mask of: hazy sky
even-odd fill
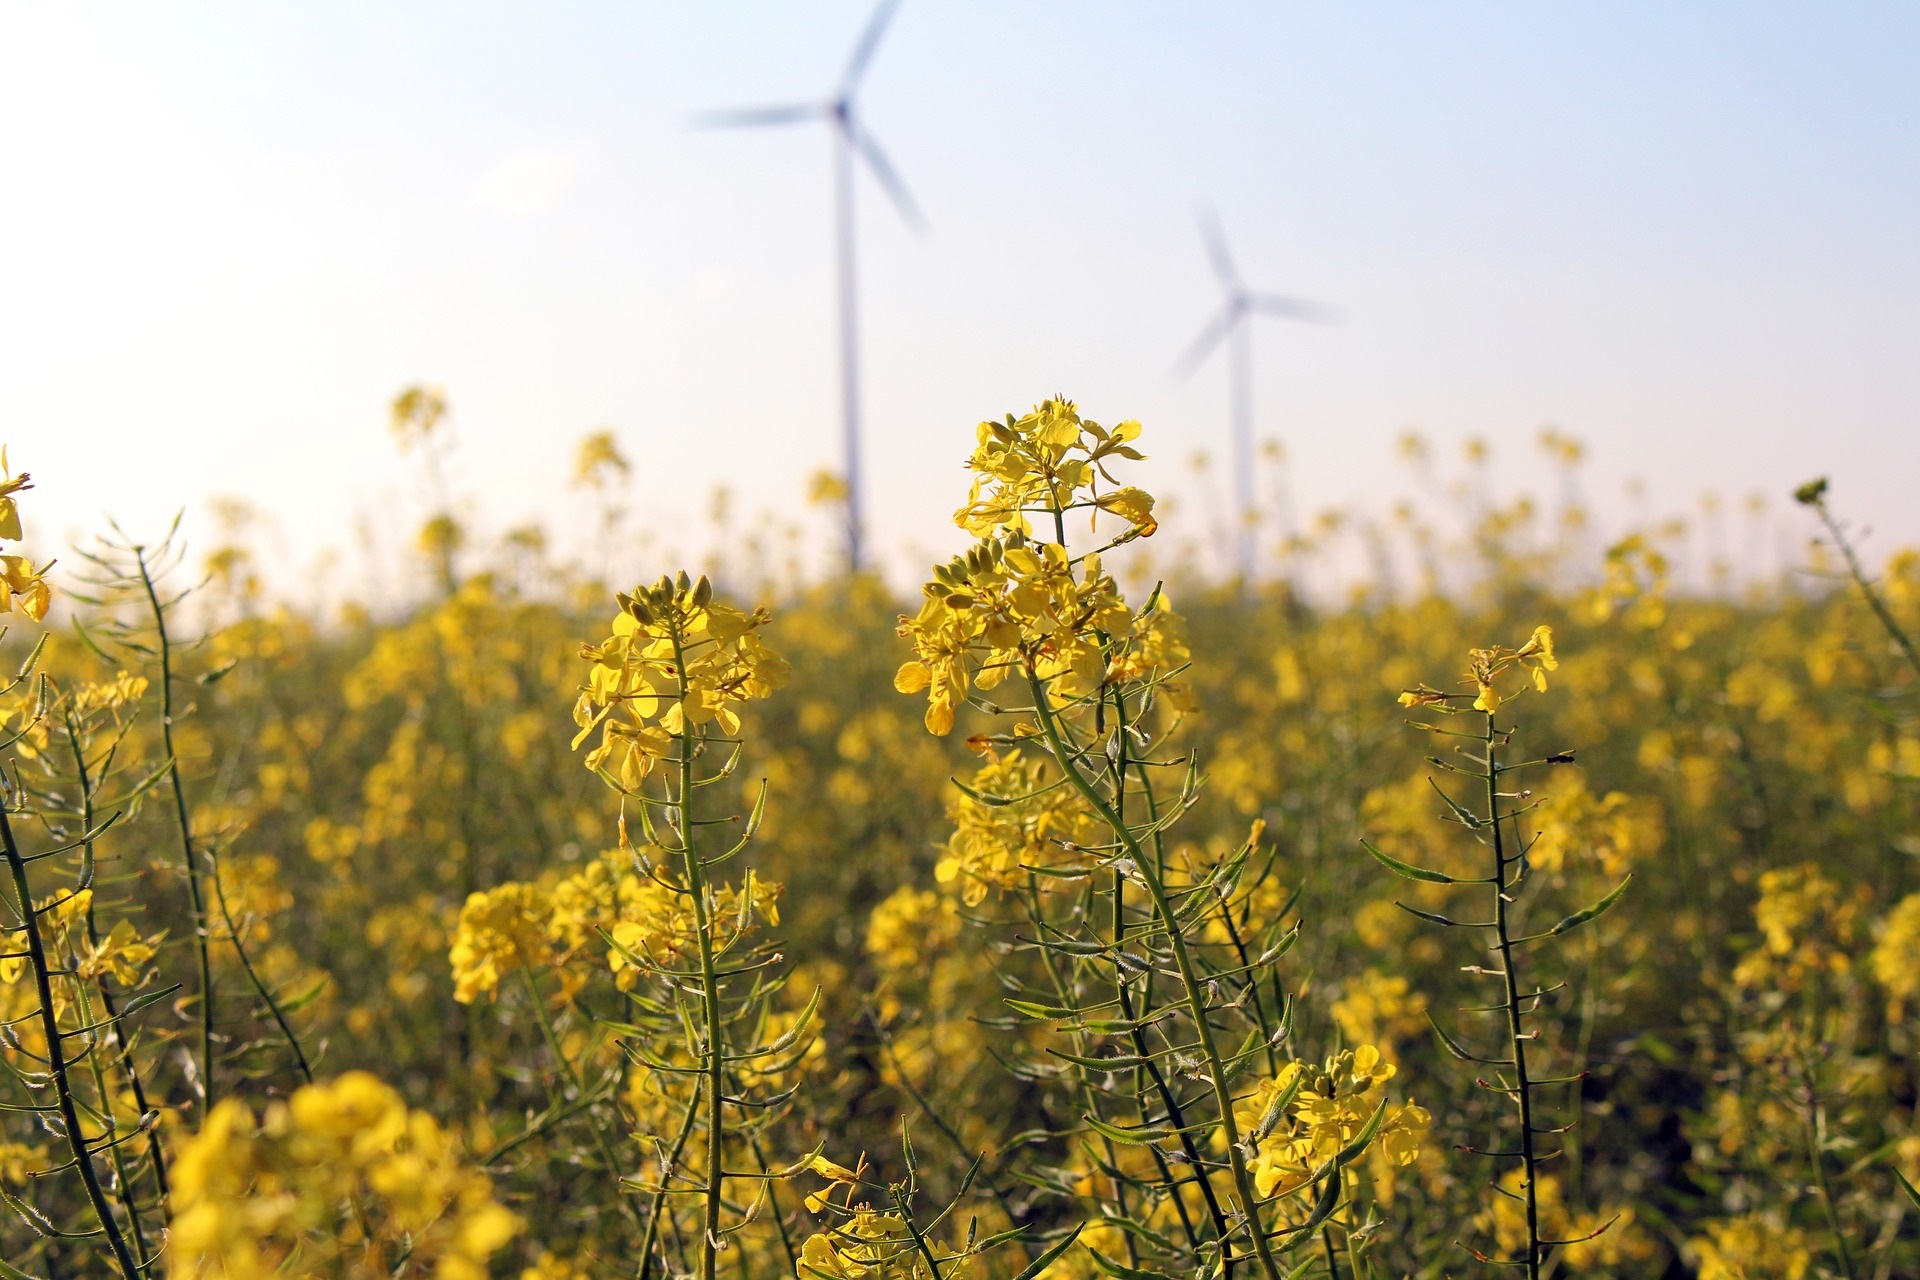
[[[1534,483],[1533,435],[1555,422],[1593,446],[1591,492],[1606,502],[1639,475],[1662,510],[1833,474],[1839,505],[1881,531],[1875,546],[1920,539],[1920,8],[1911,5],[907,3],[873,64],[862,106],[933,227],[916,240],[867,182],[860,199],[874,541],[886,552],[947,543],[973,422],[1063,390],[1099,419],[1142,418],[1159,480],[1178,484],[1191,454],[1226,451],[1226,370],[1216,360],[1182,383],[1168,369],[1218,303],[1193,211],[1213,205],[1252,284],[1329,303],[1338,324],[1264,323],[1256,341],[1258,431],[1286,441],[1304,508],[1378,499],[1407,485],[1391,444],[1410,425],[1446,443],[1483,433],[1505,484]],[[837,457],[827,136],[819,127],[714,134],[686,128],[691,111],[823,95],[868,13],[867,4],[29,4],[0,2],[0,434],[41,483],[27,511],[50,533],[91,528],[106,510],[141,528],[216,494],[246,494],[271,512],[294,555],[348,542],[358,512],[386,529],[412,522],[416,493],[386,434],[385,403],[415,379],[445,386],[459,422],[454,479],[494,531],[535,514],[568,526],[567,458],[585,430],[611,425],[640,467],[636,503],[658,522],[698,514],[722,481],[745,507],[799,508],[807,474]]]

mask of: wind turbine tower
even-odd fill
[[[895,169],[856,112],[856,93],[900,0],[881,0],[854,48],[837,85],[825,100],[705,113],[694,120],[698,126],[728,128],[782,126],[812,122],[826,123],[833,139],[834,212],[845,486],[845,550],[849,570],[859,571],[865,558],[857,297],[857,253],[854,198],[856,168],[863,162],[910,228],[923,233],[926,222]]]
[[[1231,416],[1231,466],[1236,527],[1236,565],[1243,588],[1251,585],[1256,564],[1251,322],[1256,313],[1324,323],[1331,314],[1320,305],[1291,297],[1254,292],[1246,286],[1235,265],[1218,222],[1209,212],[1200,214],[1200,229],[1225,301],[1174,367],[1181,378],[1193,372],[1220,343],[1227,342]]]

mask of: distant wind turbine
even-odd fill
[[[1174,367],[1179,377],[1189,376],[1222,341],[1227,339],[1231,399],[1234,502],[1237,531],[1237,566],[1243,584],[1251,584],[1255,564],[1253,410],[1252,406],[1251,319],[1256,313],[1324,323],[1331,313],[1317,304],[1285,296],[1253,292],[1246,287],[1231,257],[1221,228],[1211,213],[1203,212],[1198,219],[1214,271],[1225,296],[1222,306]]]
[[[834,179],[841,387],[846,498],[846,557],[851,570],[863,567],[864,542],[854,205],[855,157],[864,162],[910,228],[923,233],[926,222],[898,174],[856,112],[855,95],[900,0],[881,0],[854,48],[836,88],[827,100],[705,113],[695,118],[696,126],[725,128],[781,126],[819,121],[830,125],[834,142]]]

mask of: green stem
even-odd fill
[[[1853,1280],[1855,1273],[1850,1251],[1827,1173],[1821,1146],[1824,1128],[1824,1111],[1819,1102],[1813,1079],[1811,1065],[1802,1055],[1801,1069],[1805,1087],[1807,1108],[1804,1129],[1809,1160],[1843,1276],[1848,1280]]]
[[[1814,503],[1814,508],[1842,554],[1850,575],[1883,627],[1903,652],[1916,674],[1920,674],[1920,648],[1900,625],[1878,592],[1874,590],[1851,544],[1844,535],[1822,499]]]
[[[678,812],[682,862],[688,890],[694,903],[704,1025],[708,1100],[708,1164],[706,1175],[701,1280],[716,1280],[724,1177],[723,1161],[725,1064],[719,988],[704,872],[695,841],[696,826],[689,809],[694,788],[694,732],[683,718],[681,732],[677,736],[679,749]],[[672,627],[676,671],[681,683],[679,694],[683,714],[687,696],[685,654],[678,621]]]
[[[125,1037],[113,995],[103,976],[97,984],[109,1026],[109,1036],[115,1048],[139,1113],[144,1116],[152,1110],[129,1043]],[[69,744],[72,750],[81,798],[81,830],[92,833],[95,825],[95,781],[87,764],[80,727],[69,710],[66,719]],[[148,1127],[148,1152],[159,1196],[164,1201],[169,1193],[168,1173],[159,1124]],[[97,858],[94,839],[89,835],[83,840],[83,875],[90,877]],[[98,950],[100,941],[94,909],[90,902],[86,916],[89,944]],[[139,1220],[133,1208],[131,1188],[127,1186],[125,1192],[129,1215],[136,1237],[144,1245]]]
[[[697,1088],[689,1100],[680,1131],[662,1168],[660,1185],[655,1191],[641,1248],[641,1263],[637,1280],[649,1280],[655,1246],[659,1236],[659,1226],[665,1209],[669,1182],[694,1128],[699,1112],[700,1095]]]
[[[274,995],[255,970],[225,898],[218,863],[210,858],[211,878],[222,921],[226,926],[236,954],[250,985],[266,1006],[295,1057],[296,1064],[306,1083],[313,1084],[314,1076],[310,1063]]]
[[[215,999],[210,963],[209,924],[194,846],[191,821],[185,798],[173,733],[173,670],[165,611],[158,598],[156,585],[143,548],[135,548],[135,561],[155,625],[157,650],[161,673],[162,737],[190,896],[200,990],[200,1014],[201,1086],[206,1109],[210,1112],[216,1100],[213,1050]]]
[[[1077,766],[1063,744],[1047,690],[1030,664],[1026,673],[1041,728],[1055,760],[1071,783],[1119,839],[1148,891],[1157,917],[1167,934],[1190,1015],[1195,1022],[1220,1118],[1230,1169],[1256,1255],[1268,1280],[1280,1280],[1280,1270],[1260,1217],[1258,1200],[1241,1146],[1225,1064],[1207,1014],[1205,990],[1196,973],[1183,931],[1168,899],[1156,865],[1148,859],[1132,832]]]
[[[140,1271],[130,1253],[92,1163],[76,1106],[50,979],[50,971],[29,884],[26,863],[18,848],[4,802],[0,802],[0,839],[11,874],[37,990],[40,1020],[46,1041],[48,1070],[54,1081],[64,1134],[73,1162],[81,1176],[90,1203],[125,1280],[140,1280]]]
[[[1503,831],[1506,820],[1500,813],[1496,743],[1498,737],[1492,713],[1486,713],[1486,753],[1484,778],[1495,865],[1494,925],[1505,987],[1505,1008],[1515,1071],[1515,1093],[1520,1125],[1520,1148],[1524,1174],[1524,1197],[1528,1242],[1525,1263],[1528,1280],[1540,1280],[1542,1251],[1538,1219],[1537,1174],[1530,1079],[1528,1071],[1522,1003],[1509,925],[1512,892],[1517,892],[1522,877],[1517,873],[1510,883]]]

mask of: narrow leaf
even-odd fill
[[[1568,916],[1555,925],[1545,936],[1557,936],[1589,922],[1609,910],[1621,897],[1634,876],[1630,872],[1619,885],[1594,905]]]
[[[1449,884],[1458,883],[1455,878],[1440,872],[1414,866],[1394,858],[1378,849],[1363,838],[1361,843],[1368,853],[1389,869],[1400,875],[1413,880],[1439,884]]]
[[[1035,1280],[1053,1262],[1063,1255],[1077,1240],[1086,1224],[1082,1223],[1074,1227],[1072,1231],[1044,1251],[1015,1276],[1014,1280]]]

